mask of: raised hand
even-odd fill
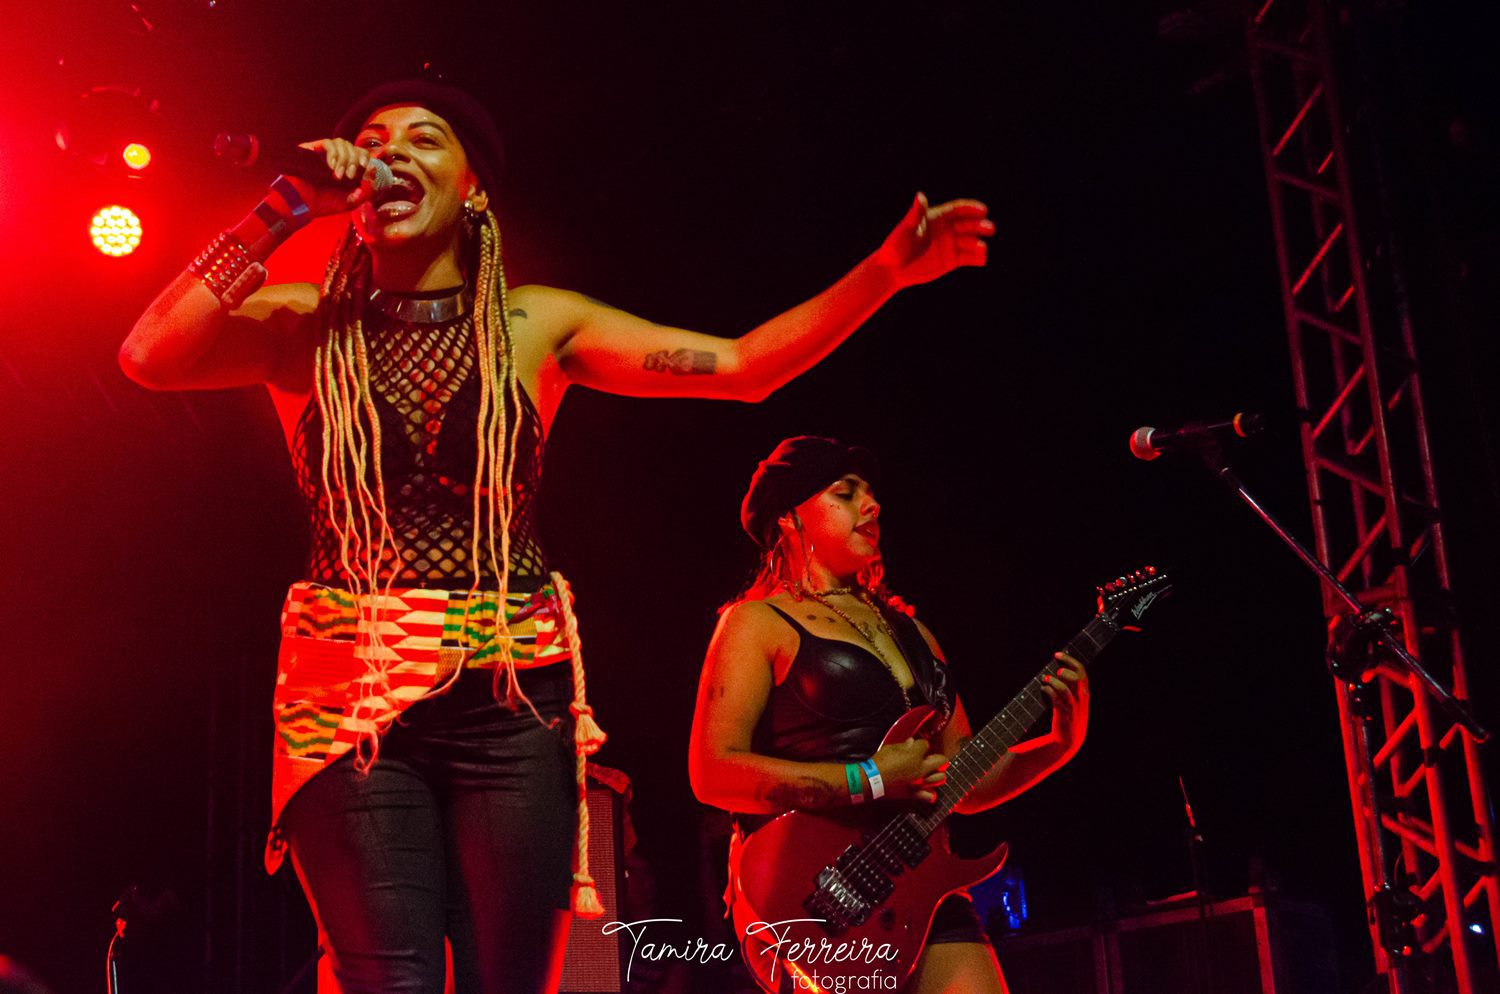
[[[984,266],[987,258],[987,237],[995,233],[995,225],[987,218],[988,208],[982,202],[970,199],[953,200],[936,206],[929,206],[926,195],[918,193],[910,209],[886,239],[877,253],[877,259],[889,268],[900,286],[910,286],[931,281],[961,266]]]
[[[325,183],[292,177],[287,177],[310,208],[313,216],[324,216],[342,213],[355,209],[369,198],[373,192],[371,162],[375,156],[371,149],[361,148],[342,138],[330,138],[304,143],[300,147],[324,153],[329,169],[329,182]],[[362,180],[359,186],[351,190],[346,187],[332,185],[357,178]]]

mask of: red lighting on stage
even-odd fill
[[[150,149],[144,144],[132,142],[124,147],[122,157],[127,165],[133,170],[143,170],[150,164],[152,157]]]
[[[94,246],[103,254],[114,257],[120,257],[131,253],[140,245],[142,230],[140,219],[129,208],[115,205],[105,207],[96,213],[91,222],[90,233]]]

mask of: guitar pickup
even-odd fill
[[[878,831],[866,835],[861,848],[867,855],[867,859],[874,861],[888,874],[898,875],[908,867],[915,868],[930,855],[930,845],[909,814],[883,825]]]
[[[903,871],[901,865],[889,866],[881,854],[866,846],[851,846],[835,861],[834,869],[846,883],[872,904],[878,904],[890,896],[895,888],[890,877]]]

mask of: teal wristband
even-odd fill
[[[844,767],[852,804],[862,804],[865,800],[862,779],[860,773],[860,766],[855,763],[846,763]]]

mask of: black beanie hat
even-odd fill
[[[503,144],[492,117],[484,106],[466,91],[446,83],[421,79],[389,81],[376,86],[352,105],[339,120],[334,135],[353,142],[371,114],[382,107],[400,104],[413,104],[428,108],[443,118],[452,126],[483,192],[494,198],[498,192],[498,183],[504,164]]]
[[[863,447],[851,446],[827,437],[804,435],[784,439],[766,459],[761,461],[752,477],[741,507],[741,526],[760,547],[770,548],[775,544],[777,519],[846,474],[855,473],[874,486],[878,472],[878,464],[873,454]]]

